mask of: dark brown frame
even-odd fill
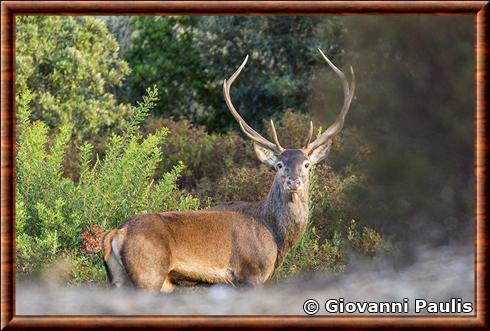
[[[471,327],[484,328],[488,327],[486,282],[488,277],[486,248],[488,244],[487,229],[487,199],[485,194],[487,186],[487,166],[486,159],[488,147],[485,131],[487,124],[487,94],[488,50],[487,37],[488,1],[294,1],[169,1],[165,2],[147,1],[132,2],[118,1],[3,1],[1,5],[1,294],[1,328],[17,329],[32,328],[142,328],[237,327],[309,327],[313,328],[346,326],[357,327]],[[475,191],[476,199],[475,210],[476,222],[475,253],[475,288],[476,316],[430,316],[383,317],[351,316],[339,317],[317,316],[159,316],[15,316],[15,243],[14,238],[15,202],[15,142],[14,77],[15,15],[45,15],[49,14],[69,15],[139,15],[146,14],[169,15],[264,15],[391,14],[473,15],[475,19],[475,80],[476,84],[475,135]]]

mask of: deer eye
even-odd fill
[[[309,168],[310,164],[311,163],[305,163],[304,167],[305,165],[305,168]]]
[[[278,169],[280,169],[284,166],[283,165],[280,161],[279,163],[276,164],[278,165],[276,165]]]

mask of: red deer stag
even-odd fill
[[[238,122],[243,133],[252,140],[257,158],[277,171],[268,195],[261,202],[235,202],[200,211],[153,213],[135,216],[105,235],[101,243],[109,283],[117,287],[127,285],[139,288],[159,290],[166,293],[173,291],[178,280],[215,284],[220,283],[234,285],[259,285],[269,280],[288,252],[302,238],[308,219],[308,175],[310,167],[326,158],[332,143],[332,139],[342,128],[354,94],[354,73],[351,66],[352,81],[351,85],[342,72],[319,50],[324,59],[341,79],[344,93],[344,102],[336,122],[312,142],[313,126],[311,122],[309,134],[305,147],[298,149],[284,149],[279,142],[274,125],[271,120],[273,142],[266,139],[247,124],[233,106],[230,95],[230,87],[246,64],[248,56],[232,76],[223,82],[224,97],[229,110]]]

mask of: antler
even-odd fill
[[[235,118],[238,122],[243,132],[251,139],[256,143],[261,146],[272,150],[279,154],[285,150],[280,144],[278,140],[276,131],[273,123],[271,119],[272,132],[275,144],[266,139],[258,133],[246,123],[237,111],[233,105],[231,101],[230,92],[230,88],[233,83],[238,76],[245,65],[248,59],[248,54],[245,59],[238,69],[233,74],[227,81],[225,78],[223,88],[225,101],[230,111]]]
[[[334,71],[340,78],[342,82],[344,94],[344,102],[342,108],[338,117],[334,123],[315,140],[311,143],[310,143],[312,131],[310,126],[310,137],[307,142],[303,150],[307,154],[308,154],[320,146],[325,144],[329,142],[333,136],[337,134],[342,129],[346,115],[350,107],[351,102],[353,98],[355,89],[355,79],[354,72],[352,67],[350,67],[352,78],[352,82],[350,85],[343,72],[336,67],[327,57],[320,48],[319,50],[325,60]]]

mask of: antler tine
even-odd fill
[[[262,136],[247,124],[235,108],[232,103],[230,93],[230,88],[233,83],[240,73],[244,67],[248,60],[248,54],[238,69],[230,76],[228,80],[224,79],[223,89],[225,101],[230,111],[235,118],[238,122],[243,132],[251,139],[258,144],[262,146],[273,150],[280,153],[284,150],[278,142],[277,137],[275,133],[275,128],[273,128],[273,132],[275,136],[276,144],[274,144],[269,141]]]
[[[344,94],[344,102],[341,111],[335,122],[314,141],[303,149],[308,153],[313,150],[319,146],[324,144],[328,142],[331,138],[341,130],[344,124],[345,118],[348,111],[354,95],[355,87],[355,77],[354,72],[352,67],[350,67],[352,78],[352,82],[350,86],[343,72],[334,65],[322,51],[321,49],[318,49],[321,54],[325,60],[334,71],[338,75],[342,82]]]
[[[273,120],[272,119],[270,120],[272,131],[274,142],[277,147],[281,152],[285,150],[280,144],[278,138],[276,130],[274,124]]]
[[[307,141],[306,139],[305,147],[303,148],[307,148],[310,143],[313,136],[313,123],[314,122],[310,121],[310,126]]]

